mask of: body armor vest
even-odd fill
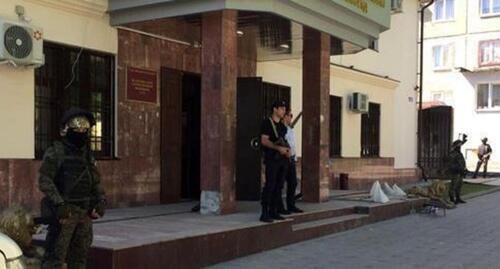
[[[56,143],[56,152],[58,152],[58,170],[55,181],[57,187],[65,202],[77,205],[83,208],[87,208],[89,206],[93,181],[93,177],[91,172],[92,166],[87,150],[81,150],[64,143]]]

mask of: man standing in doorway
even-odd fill
[[[283,119],[284,124],[287,128],[287,132],[285,138],[287,142],[290,146],[290,155],[289,164],[287,172],[285,179],[287,186],[286,202],[287,206],[287,213],[301,213],[304,211],[296,207],[295,201],[296,203],[295,193],[297,185],[296,162],[296,150],[294,130],[292,126],[291,127],[293,116],[291,109],[288,109]],[[283,203],[281,203],[281,207],[284,211]]]
[[[489,138],[485,137],[481,140],[482,142],[483,143],[479,146],[478,151],[478,160],[475,172],[474,173],[473,178],[476,178],[482,164],[484,163],[483,173],[483,177],[486,178],[487,174],[487,167],[492,151],[492,150],[491,146],[487,143]]]
[[[272,107],[273,111],[271,117],[264,119],[261,126],[261,143],[263,147],[264,154],[265,174],[265,182],[261,197],[262,213],[260,219],[263,222],[273,222],[273,220],[281,220],[285,219],[279,213],[279,206],[282,202],[281,191],[289,163],[290,153],[290,149],[288,144],[285,139],[287,129],[282,120],[286,112],[287,104],[283,101],[276,101]]]
[[[61,123],[61,131],[62,141],[56,141],[53,146],[46,150],[39,172],[39,189],[45,196],[42,200],[41,215],[49,224],[46,240],[46,251],[42,268],[61,268],[65,262],[69,268],[86,268],[87,254],[92,242],[93,235],[92,226],[92,219],[97,219],[103,216],[106,202],[103,189],[100,183],[100,177],[95,164],[95,160],[92,155],[89,143],[89,135],[91,127],[96,124],[94,117],[90,112],[77,108],[72,108],[64,114]]]

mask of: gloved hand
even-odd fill
[[[98,202],[93,208],[90,212],[90,216],[92,219],[96,219],[102,217],[104,217],[103,216],[105,212],[106,201],[105,200],[101,200],[103,201]]]
[[[56,209],[57,219],[61,220],[66,219],[68,219],[71,215],[71,211],[69,206],[65,204],[59,204]]]

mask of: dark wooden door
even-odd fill
[[[239,200],[260,200],[261,178],[261,160],[260,137],[260,127],[263,116],[263,95],[262,78],[238,78],[237,89],[237,142],[236,165],[236,198]]]
[[[445,159],[451,147],[453,132],[453,108],[450,106],[440,106],[421,110],[422,121],[421,132],[421,164],[425,174],[427,177],[432,178],[440,177],[444,176],[446,166]]]
[[[260,200],[261,184],[262,157],[260,143],[260,135],[262,120],[269,117],[272,111],[272,103],[278,100],[285,100],[289,105],[290,101],[290,87],[271,83],[263,82],[261,77],[252,77],[248,78],[238,78],[237,93],[237,142],[236,165],[236,196],[238,200]]]
[[[199,199],[200,197],[200,136],[201,114],[201,75],[185,73],[183,77],[182,94],[182,179],[182,198]]]
[[[183,72],[173,69],[161,68],[161,90],[160,94],[161,100],[161,156],[161,180],[160,184],[161,188],[160,195],[160,199],[161,203],[175,202],[181,199],[182,160],[182,94],[182,84]]]
[[[380,104],[369,103],[369,113],[362,114],[361,129],[361,157],[378,157],[380,149]]]

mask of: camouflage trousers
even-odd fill
[[[57,269],[62,268],[63,264],[66,262],[69,269],[86,269],[86,264],[88,251],[91,245],[93,237],[92,222],[85,210],[78,210],[71,213],[71,216],[62,223],[55,221],[49,225],[48,232],[46,239],[46,254],[45,254],[42,266],[43,269]]]
[[[463,176],[459,174],[457,175],[455,175],[451,176],[451,182],[449,188],[449,196],[455,198],[460,197],[461,190],[463,182]]]

